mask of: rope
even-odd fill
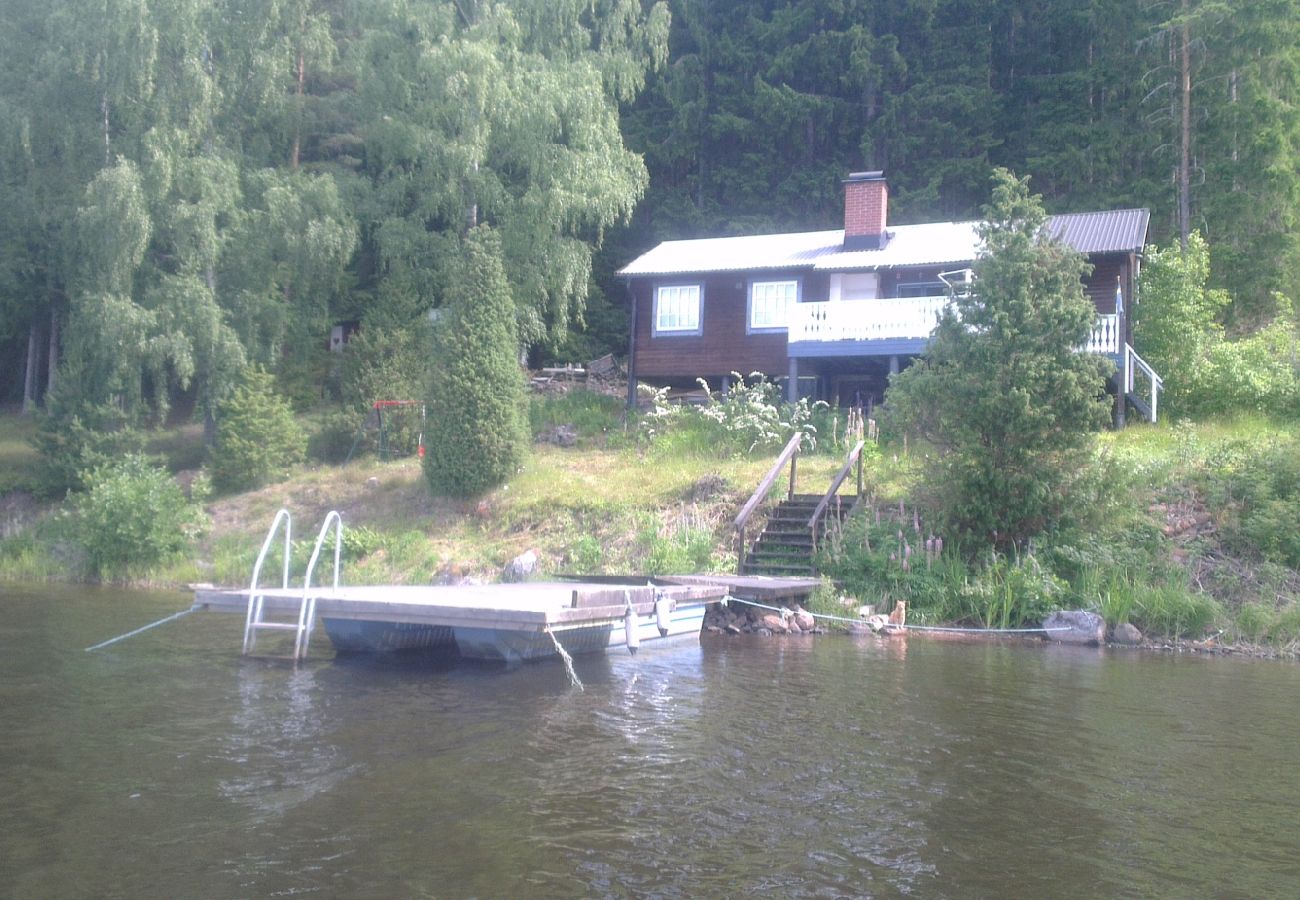
[[[1013,629],[1009,628],[1002,629],[948,626],[931,626],[907,624],[900,626],[910,630],[960,633],[999,634],[1030,633],[1047,633],[1073,630],[1067,626],[1047,628],[1042,627]],[[737,602],[785,615],[789,614],[789,609],[767,605],[732,596],[726,599],[730,602]],[[844,617],[829,614],[809,612],[814,618],[853,624],[864,624],[864,619]]]
[[[576,687],[581,691],[585,691],[585,687],[578,677],[574,668],[572,657],[560,643],[554,632],[548,628],[546,632],[551,638],[557,651],[564,663],[572,686]]]
[[[203,608],[197,604],[191,608],[179,612],[147,625],[129,632],[86,648],[84,651],[88,652],[102,648],[152,629],[166,623],[182,617]]]

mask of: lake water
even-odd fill
[[[523,897],[890,896],[959,897],[1138,896],[1291,897],[1300,895],[1300,666],[1289,663],[1049,647],[866,638],[714,638],[662,650],[577,660],[580,692],[557,663],[506,670],[334,661],[322,634],[304,666],[239,657],[242,619],[201,612],[100,651],[82,648],[188,606],[185,594],[0,587],[0,895],[16,897]]]

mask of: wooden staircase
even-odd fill
[[[813,559],[817,546],[830,528],[835,527],[847,516],[863,493],[862,454],[865,441],[860,439],[847,455],[843,465],[823,495],[796,494],[796,466],[803,435],[795,433],[735,520],[739,574],[778,577],[806,577],[816,575]],[[770,512],[762,532],[752,546],[747,540],[747,525],[760,507],[766,508],[770,492],[786,466],[790,466],[789,487],[784,496]],[[841,494],[839,490],[856,470],[856,494]]]
[[[740,566],[740,573],[746,575],[810,577],[816,574],[813,559],[816,547],[834,522],[836,526],[847,516],[855,501],[854,497],[844,497],[841,502],[828,505],[826,513],[818,519],[815,535],[808,523],[822,500],[822,495],[797,494],[781,501],[769,514],[765,528],[745,554]]]

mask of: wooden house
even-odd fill
[[[725,389],[732,373],[760,373],[784,381],[790,399],[805,396],[842,405],[868,404],[881,398],[889,375],[923,352],[941,309],[968,278],[978,251],[977,221],[888,225],[888,186],[882,172],[863,172],[845,178],[844,228],[838,230],[662,242],[621,269],[630,294],[629,403],[633,402],[636,381],[691,388],[699,377]],[[1135,296],[1136,280],[1150,215],[1146,209],[1126,209],[1051,216],[1048,231],[1085,255],[1093,267],[1083,286],[1097,309],[1097,323],[1084,351],[1103,354],[1116,362],[1115,395],[1128,397],[1143,415],[1154,420],[1160,379],[1133,353],[1127,307]],[[1149,400],[1134,394],[1135,377],[1149,376]],[[1117,403],[1117,422],[1123,422],[1124,403]]]

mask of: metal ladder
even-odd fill
[[[295,661],[306,658],[315,616],[316,597],[311,594],[311,581],[322,547],[331,525],[335,526],[334,566],[333,587],[337,590],[339,585],[342,538],[342,523],[340,514],[336,511],[329,512],[319,533],[305,574],[296,621],[273,621],[267,619],[266,595],[259,587],[261,569],[283,522],[284,534],[283,567],[281,590],[289,590],[292,542],[291,538],[292,526],[291,517],[287,510],[282,509],[277,512],[254,566],[250,587],[244,635],[243,654],[249,656],[255,649],[257,633],[264,630],[291,631],[295,633],[294,653],[292,657]]]

